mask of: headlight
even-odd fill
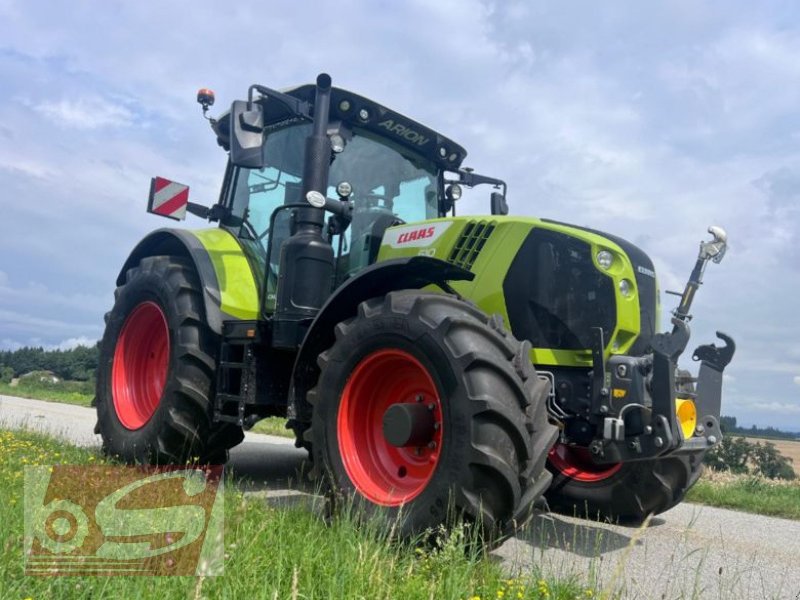
[[[461,186],[456,183],[452,183],[447,187],[446,192],[447,197],[452,200],[455,201],[459,200],[462,196],[462,190]]]
[[[600,250],[596,256],[597,262],[603,269],[608,270],[612,266],[614,259],[612,253],[606,250]]]
[[[623,297],[630,297],[633,293],[634,290],[633,285],[629,280],[624,279],[619,282],[619,290]]]
[[[350,196],[352,192],[352,187],[350,183],[346,181],[343,181],[338,184],[336,189],[337,193],[340,197],[346,198]]]

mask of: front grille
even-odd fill
[[[465,269],[471,269],[475,261],[491,235],[495,228],[495,223],[486,221],[470,221],[463,230],[449,256],[449,262]]]
[[[541,219],[546,222],[563,225],[590,232],[602,236],[615,243],[626,253],[634,268],[639,297],[640,319],[640,333],[634,344],[626,354],[637,356],[645,354],[649,348],[650,340],[657,330],[658,298],[656,280],[653,275],[655,268],[651,260],[646,253],[628,241],[607,233],[589,228],[581,227],[547,219]]]
[[[512,332],[519,339],[528,339],[535,348],[547,348],[567,350],[584,350],[592,347],[592,328],[601,327],[606,340],[610,339],[616,326],[616,304],[613,280],[594,266],[589,243],[566,234],[541,228],[534,228],[524,241],[507,272],[502,286]]]

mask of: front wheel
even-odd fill
[[[703,452],[664,458],[606,465],[598,465],[593,462],[587,450],[558,443],[551,450],[547,465],[553,474],[553,481],[545,496],[551,509],[567,514],[592,519],[599,519],[633,525],[641,524],[647,517],[664,512],[679,503],[701,475]]]
[[[313,407],[312,426],[306,434],[314,455],[314,475],[322,478],[333,500],[348,498],[370,515],[379,511],[397,520],[401,535],[409,536],[444,523],[451,508],[480,525],[483,531],[493,533],[527,520],[533,505],[549,485],[550,477],[544,468],[547,452],[555,438],[556,429],[548,423],[545,406],[547,383],[537,377],[528,357],[529,344],[516,341],[498,322],[466,303],[451,296],[415,291],[396,292],[360,304],[357,316],[336,326],[336,343],[319,357],[320,379],[307,398]]]

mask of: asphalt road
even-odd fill
[[[527,530],[494,551],[493,555],[512,575],[538,569],[545,573],[566,576],[574,575],[607,590],[622,591],[625,598],[675,599],[679,598],[720,599],[763,599],[800,600],[800,522],[684,503],[652,520],[647,528],[635,529],[593,522],[544,513],[537,515]],[[232,451],[229,466],[249,493],[272,503],[314,502],[300,474],[306,466],[306,452],[295,448],[287,438],[248,433],[245,442]],[[93,433],[95,418],[93,409],[0,395],[0,427],[22,427],[49,432],[81,445],[98,445],[100,438]]]

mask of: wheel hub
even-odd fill
[[[402,403],[392,404],[383,415],[383,435],[389,443],[396,447],[414,447],[427,446],[432,440],[436,424],[433,412],[436,405],[420,403]]]

